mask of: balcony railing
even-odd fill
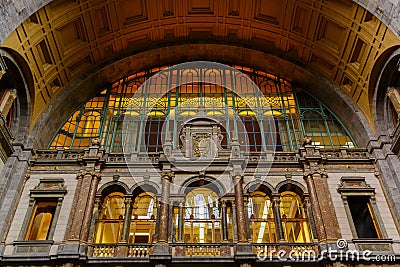
[[[206,256],[210,257],[221,256],[221,245],[217,244],[196,244],[188,245],[189,244],[185,245],[184,252],[185,256],[191,257]]]
[[[96,244],[92,246],[93,250],[91,257],[114,257],[116,256],[116,252],[117,244]]]
[[[89,247],[89,256],[94,257],[117,257],[142,258],[148,258],[152,253],[153,248],[153,244],[94,244]]]
[[[56,162],[71,163],[75,162],[85,157],[85,150],[55,149],[49,149],[45,150],[37,150],[35,157],[31,160],[37,164],[50,164],[51,162],[58,163]],[[119,153],[105,153],[104,158],[107,165],[124,165],[132,163],[138,163],[157,164],[160,159],[160,153],[156,152],[140,152],[129,154]],[[321,157],[327,160],[334,161],[341,161],[352,160],[363,161],[371,159],[367,149],[363,148],[336,148],[334,149],[319,149]],[[250,152],[248,155],[250,162],[273,162],[278,164],[282,163],[287,164],[298,162],[300,155],[295,152],[276,152],[272,154],[269,154],[257,152]],[[218,156],[222,159],[229,159],[230,154],[221,152]]]
[[[206,257],[210,258],[217,257],[230,257],[234,256],[236,243],[229,243],[222,243],[170,243],[172,257],[177,257],[181,258],[190,257]]]
[[[152,252],[153,245],[151,244],[130,244],[132,245],[128,245],[128,257],[133,257],[140,258],[149,257],[149,256]]]
[[[309,258],[318,257],[318,243],[253,243],[252,246],[253,253],[258,257],[273,260],[279,257],[290,257],[294,258],[299,257]],[[235,253],[235,243],[170,243],[170,249],[171,256],[176,257],[232,257]],[[94,244],[89,247],[89,256],[97,258],[104,257],[123,257],[143,259],[149,258],[153,251],[153,244]]]

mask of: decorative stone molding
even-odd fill
[[[328,176],[327,172],[325,170],[321,169],[317,169],[315,170],[309,170],[304,172],[303,175],[305,178],[309,178],[316,174],[318,174],[322,177],[323,177],[327,178]]]
[[[60,178],[48,178],[44,179],[40,179],[40,181],[38,185],[33,188],[35,189],[30,190],[30,193],[31,197],[36,197],[50,194],[55,197],[63,197],[67,192],[64,182],[65,184],[64,179]]]
[[[13,142],[14,138],[11,133],[7,126],[7,123],[3,113],[0,112],[0,156],[4,163],[7,160],[8,156],[12,154],[14,151],[14,149],[12,145],[12,140]]]
[[[174,173],[172,172],[161,172],[161,177],[171,182],[173,177],[174,177]]]
[[[337,190],[338,192],[342,194],[342,196],[351,195],[353,196],[358,195],[367,196],[365,195],[372,196],[375,194],[375,189],[370,186],[370,185],[366,183],[365,178],[366,177],[342,177],[341,180],[340,184]]]
[[[9,112],[11,108],[12,105],[17,97],[17,90],[15,89],[7,89],[2,99],[2,101],[0,105],[0,112],[4,115],[6,116]],[[0,74],[1,76],[1,71],[0,70]],[[1,77],[0,78],[1,80]]]
[[[99,137],[94,137],[96,138],[91,139],[91,145],[93,146],[100,147],[101,145],[101,141]]]
[[[313,139],[309,137],[306,135],[305,134],[303,141],[303,146],[312,145]]]
[[[182,143],[181,150],[183,155],[187,158],[215,158],[219,156],[219,151],[223,151],[221,144],[224,137],[221,133],[221,127],[220,123],[210,118],[203,116],[202,117],[200,112],[196,117],[192,119],[185,123],[181,133],[179,137]],[[168,150],[163,153],[169,153]],[[168,143],[163,146],[167,147]]]
[[[96,179],[100,180],[101,178],[101,173],[97,172],[93,170],[81,170],[81,171],[77,173],[77,179],[81,179],[83,178],[87,175],[89,175]]]
[[[5,70],[0,70],[0,81],[2,77],[6,72]]]

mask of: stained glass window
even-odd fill
[[[53,138],[49,146],[51,148],[82,149],[89,146],[91,138],[99,137],[104,148],[110,152],[125,152],[130,153],[135,151],[156,152],[162,151],[162,146],[166,138],[171,138],[174,148],[181,146],[179,135],[184,122],[202,112],[204,116],[211,117],[223,123],[223,133],[222,148],[229,148],[233,137],[237,137],[242,145],[249,151],[295,151],[300,145],[304,135],[312,137],[314,145],[323,148],[352,147],[356,145],[342,124],[327,107],[300,88],[294,86],[288,81],[271,74],[248,68],[234,66],[234,68],[221,70],[204,68],[178,69],[164,67],[133,74],[123,78],[104,88],[77,108],[62,125]],[[207,82],[203,81],[197,77],[203,77]],[[172,88],[167,91],[162,88]],[[239,70],[242,76],[238,76]]]

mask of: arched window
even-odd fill
[[[123,222],[124,222],[125,207],[124,200],[124,194],[117,192],[113,192],[106,196],[103,201],[102,205],[101,210],[97,224],[95,235],[95,243],[117,243],[121,238]]]
[[[311,242],[313,239],[311,229],[308,222],[308,216],[306,212],[306,208],[300,196],[294,192],[288,191],[282,192],[280,197],[281,201],[280,206],[280,211],[282,223],[283,230],[285,239],[290,243],[300,243]]]
[[[316,145],[323,148],[354,147],[352,139],[345,128],[323,104],[301,89],[296,87],[286,80],[259,70],[235,66],[235,69],[223,70],[196,67],[180,70],[159,72],[160,68],[133,74],[115,82],[106,88],[101,88],[95,96],[80,105],[59,129],[49,145],[50,149],[59,147],[77,149],[87,146],[91,138],[99,137],[104,148],[111,152],[130,152],[134,151],[151,152],[160,152],[167,133],[171,136],[173,148],[180,147],[179,133],[181,124],[195,115],[201,109],[208,116],[225,123],[222,144],[223,148],[230,148],[232,133],[235,133],[240,143],[250,151],[274,150],[281,151],[294,151],[301,145],[304,134],[312,137]],[[143,92],[139,88],[154,75],[158,76],[157,85],[147,83]],[[234,92],[229,89],[233,80],[245,77],[252,79],[240,81]],[[196,81],[199,76],[212,81],[219,81],[221,84]],[[179,85],[179,80],[186,80],[187,84]],[[237,69],[245,75],[239,78]],[[253,82],[257,86],[257,90],[252,86]],[[167,87],[173,89],[167,92]]]
[[[218,199],[218,195],[210,189],[206,188],[196,188],[188,193],[186,196],[185,203],[184,230],[184,242],[189,243],[213,243],[222,241],[222,232],[220,210],[220,205]]]
[[[250,225],[250,233],[252,242],[257,243],[273,243],[277,241],[276,234],[276,230],[274,218],[273,214],[272,203],[269,196],[265,193],[260,191],[256,191],[251,193],[248,199],[248,204],[247,208]]]
[[[155,229],[157,210],[157,203],[156,198],[154,194],[147,192],[145,192],[138,195],[135,199],[132,212],[131,219],[129,237],[129,243],[152,243],[153,237],[155,233]]]

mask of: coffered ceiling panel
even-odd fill
[[[275,54],[313,69],[323,74],[350,96],[372,123],[372,116],[370,112],[369,93],[369,76],[375,61],[385,50],[400,43],[394,34],[382,23],[370,13],[350,0],[219,0],[56,0],[40,10],[19,26],[2,45],[19,52],[27,61],[31,69],[35,83],[33,123],[54,97],[64,88],[98,67],[111,62],[117,58],[162,46],[173,44],[201,42],[231,44]],[[218,53],[218,51],[204,51],[206,61],[208,54]]]

